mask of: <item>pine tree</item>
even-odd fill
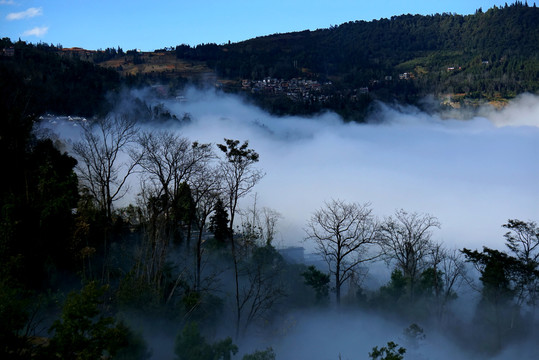
[[[228,225],[229,223],[228,213],[226,212],[224,202],[220,199],[217,200],[214,210],[214,215],[210,219],[210,230],[214,235],[215,239],[220,243],[226,243],[230,238],[230,233]]]

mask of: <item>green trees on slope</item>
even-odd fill
[[[494,330],[481,332],[482,341],[490,351],[494,352],[503,348],[503,343],[514,338],[521,329],[525,329],[533,323],[536,311],[537,297],[537,282],[539,278],[539,264],[537,260],[539,253],[539,230],[534,221],[526,222],[510,219],[504,227],[511,230],[505,234],[507,248],[512,252],[510,254],[486,247],[481,251],[465,249],[462,250],[468,261],[474,265],[481,275],[479,279],[482,284],[480,301],[477,306],[476,319],[479,325]]]
[[[53,335],[48,346],[42,349],[45,354],[44,359],[51,359],[55,358],[79,360],[88,360],[97,359],[105,356],[115,359],[148,359],[150,355],[143,340],[122,323],[109,316],[105,316],[99,308],[101,298],[108,289],[104,287],[99,287],[94,281],[81,288],[80,294],[73,292],[69,294],[64,304],[60,318],[54,322],[51,328]]]

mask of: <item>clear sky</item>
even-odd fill
[[[19,39],[34,43],[41,42],[68,47],[80,47],[95,49],[121,46],[124,50],[139,49],[146,51],[182,44],[218,43],[235,42],[259,36],[309,29],[313,30],[356,20],[372,20],[404,14],[432,14],[445,12],[463,14],[472,14],[480,7],[486,10],[494,5],[503,6],[506,1],[480,0],[456,0],[444,1],[422,0],[333,0],[329,1],[311,0],[166,0],[134,0],[128,1],[106,0],[0,0],[0,36],[10,38],[15,41]]]

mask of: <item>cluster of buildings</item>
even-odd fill
[[[285,95],[289,98],[295,101],[316,101],[323,102],[327,101],[329,97],[324,90],[328,90],[332,85],[330,81],[323,83],[321,83],[316,80],[311,80],[299,78],[294,78],[287,80],[272,78],[269,77],[262,80],[242,80],[242,90],[254,93],[259,93],[281,95]]]
[[[288,80],[273,78],[269,77],[261,80],[251,80],[245,79],[241,81],[241,89],[255,94],[276,95],[285,96],[294,101],[308,103],[327,103],[334,97],[346,98],[350,101],[354,102],[359,100],[362,95],[369,94],[370,90],[369,86],[377,87],[381,81],[389,82],[393,81],[393,76],[385,76],[384,80],[371,80],[368,87],[366,86],[354,89],[336,90],[331,81],[321,83],[316,80],[311,80],[299,78],[293,78]],[[409,71],[398,75],[398,80],[411,80],[415,79],[415,75]]]
[[[410,72],[404,72],[406,73],[399,74],[399,80],[410,80],[415,78],[414,74]]]

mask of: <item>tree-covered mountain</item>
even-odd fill
[[[180,58],[206,61],[220,76],[228,78],[258,80],[268,77],[288,79],[301,77],[321,81],[331,80],[338,89],[369,88],[370,97],[387,101],[396,100],[412,102],[425,95],[460,94],[456,97],[495,99],[493,98],[510,98],[522,92],[536,92],[539,88],[539,8],[518,1],[509,6],[494,7],[484,12],[479,8],[475,14],[466,16],[448,13],[425,16],[408,14],[379,20],[350,22],[324,29],[266,36],[232,44],[223,45],[209,44],[193,47],[182,45],[176,47],[176,54]]]
[[[0,88],[7,93],[3,97],[3,102],[8,109],[16,102],[24,102],[26,111],[30,114],[39,115],[45,112],[74,115],[91,116],[104,109],[107,91],[118,89],[121,83],[120,77],[115,71],[103,68],[77,58],[61,56],[61,47],[54,46],[40,43],[35,45],[20,41],[13,43],[7,38],[2,38],[0,42]]]
[[[324,29],[271,35],[231,44],[203,44],[193,47],[185,44],[144,54],[134,50],[124,52],[121,48],[92,51],[76,48],[70,49],[44,44],[11,43],[9,39],[1,39],[0,78],[4,89],[16,89],[12,93],[31,97],[38,113],[46,111],[68,114],[90,115],[104,105],[105,94],[120,87],[122,83],[133,87],[157,83],[171,86],[172,93],[186,84],[217,80],[228,91],[241,91],[261,106],[275,114],[309,114],[331,109],[347,119],[362,120],[374,100],[416,104],[427,95],[434,95],[440,102],[453,106],[474,105],[487,101],[502,102],[524,92],[538,92],[539,85],[539,8],[518,2],[484,11],[478,9],[474,15],[443,14],[394,16],[389,19],[350,22]],[[271,83],[262,83],[270,77]]]
[[[345,83],[358,86],[389,75],[395,76],[405,71],[417,71],[417,76],[426,75],[431,78],[450,67],[460,67],[469,73],[487,72],[493,80],[500,74],[522,76],[515,79],[527,90],[538,79],[539,9],[518,3],[502,8],[495,7],[485,12],[479,10],[473,15],[465,16],[445,13],[427,16],[417,15],[404,15],[367,22],[363,21],[350,22],[327,29],[272,35],[229,45],[202,45],[195,48],[177,47],[177,56],[203,59],[213,64],[222,76],[258,79],[268,76],[285,78],[295,76],[337,77]],[[490,62],[488,67],[481,66],[486,61]]]

